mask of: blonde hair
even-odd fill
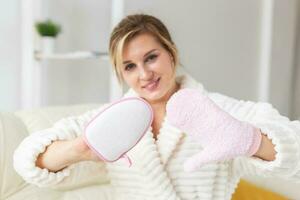
[[[133,15],[129,15],[119,22],[112,32],[110,37],[109,48],[109,53],[110,59],[117,77],[120,84],[123,85],[124,81],[121,74],[122,56],[123,49],[126,43],[127,43],[136,36],[143,33],[148,33],[154,36],[162,46],[164,48],[171,54],[174,64],[175,70],[179,63],[178,52],[177,48],[172,39],[168,30],[164,24],[158,19],[153,16],[145,14],[135,14]]]

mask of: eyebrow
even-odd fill
[[[153,49],[149,51],[142,57],[145,57],[149,54],[158,49]],[[122,63],[125,64],[132,62],[129,60],[125,61]]]

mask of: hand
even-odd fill
[[[204,149],[202,151],[188,159],[184,164],[184,171],[193,171],[205,164],[212,162],[222,161],[234,158],[241,155],[252,156],[258,150],[261,140],[261,133],[259,129],[246,122],[239,121],[221,109],[211,100],[196,89],[190,89],[182,89],[175,93],[169,100],[166,107],[166,113],[167,119],[171,124],[184,131],[184,132],[202,145]]]
[[[57,172],[70,165],[81,161],[85,161],[89,160],[96,161],[100,161],[100,160],[89,148],[85,143],[83,139],[83,135],[78,137],[72,140],[59,140],[55,141],[48,146],[44,152],[39,154],[36,161],[36,166],[43,169],[43,168],[47,168],[49,171],[53,172]],[[56,156],[59,155],[61,156]]]
[[[94,161],[102,161],[89,147],[84,140],[84,136],[82,135],[73,140],[74,144],[74,147],[77,154],[80,158],[80,160],[85,161],[89,161],[87,160]]]

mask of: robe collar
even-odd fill
[[[164,117],[156,142],[153,137],[152,128],[150,126],[145,135],[141,140],[131,151],[137,153],[143,151],[138,148],[144,148],[144,142],[146,141],[147,144],[155,144],[156,147],[155,150],[158,154],[158,156],[161,160],[159,161],[164,165],[166,165],[172,153],[176,147],[183,135],[183,132],[174,126],[173,126],[167,121],[166,117]],[[182,68],[181,71],[177,71],[175,79],[177,83],[179,83],[181,89],[185,88],[189,88],[198,89],[202,94],[206,95],[209,93],[205,89],[203,85],[192,77]],[[124,95],[123,97],[140,97],[131,87]]]
[[[165,116],[156,141],[153,137],[152,127],[149,128],[146,133],[136,146],[130,150],[127,154],[132,161],[132,165],[134,165],[139,168],[145,179],[145,181],[149,183],[154,193],[156,189],[159,190],[161,184],[165,184],[172,192],[176,197],[173,199],[178,199],[175,189],[171,182],[171,180],[168,175],[167,166],[168,162],[179,143],[185,135],[182,131],[168,123]],[[182,70],[181,73],[176,73],[175,79],[180,85],[180,89],[187,88],[191,88],[198,89],[201,93],[205,95],[207,93],[202,84],[198,82],[193,78],[185,71]],[[123,97],[140,97],[134,90],[130,88]],[[164,183],[161,183],[161,176],[167,177],[164,179]]]

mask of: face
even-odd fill
[[[124,46],[123,53],[123,63],[121,73],[126,84],[139,94],[139,96],[145,99],[151,103],[158,103],[167,100],[178,86],[175,81],[175,76],[174,65],[172,57],[170,53],[165,49],[162,46],[152,35],[145,33],[146,34],[141,34],[135,37],[131,40]]]

